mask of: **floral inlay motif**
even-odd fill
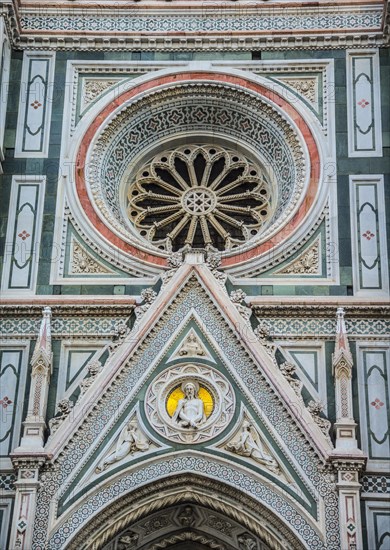
[[[42,104],[37,100],[33,101],[30,105],[35,110],[36,110],[42,106]]]
[[[6,395],[3,399],[0,400],[0,404],[2,407],[2,408],[6,409],[12,402]]]
[[[23,230],[22,232],[17,235],[23,240],[23,241],[27,239],[30,235],[26,230]]]
[[[375,409],[380,410],[380,408],[385,404],[378,398],[375,399],[375,400],[371,402],[371,404]]]
[[[368,240],[370,240],[376,235],[373,233],[369,230],[365,231],[362,236]]]
[[[364,108],[369,105],[369,102],[365,99],[364,98],[362,99],[358,102],[358,105],[362,108]]]

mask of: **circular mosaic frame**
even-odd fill
[[[170,441],[187,444],[197,444],[214,438],[225,429],[232,419],[235,411],[235,397],[233,389],[225,377],[215,369],[204,365],[184,364],[167,369],[155,378],[149,387],[145,400],[145,411],[147,419],[155,431]],[[213,401],[213,406],[210,414],[206,414],[206,420],[196,428],[182,427],[179,423],[175,422],[168,412],[168,400],[174,391],[188,383],[196,384],[198,388],[204,388]]]

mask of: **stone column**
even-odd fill
[[[360,474],[365,465],[365,458],[351,460],[339,458],[333,460],[333,465],[337,472],[337,487],[339,494],[339,510],[340,532],[340,550],[363,550],[362,530],[360,508],[360,493],[361,485],[359,481]]]
[[[37,490],[39,486],[38,475],[39,477],[39,470],[45,461],[45,457],[29,457],[21,458],[13,457],[13,463],[18,472],[18,477],[15,483],[16,492],[10,542],[10,548],[21,550],[31,550],[35,515]]]

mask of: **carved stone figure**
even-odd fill
[[[119,323],[116,328],[115,334],[114,334],[112,342],[109,345],[109,353],[111,354],[115,352],[117,348],[121,345],[130,331],[130,329],[127,325],[123,323]]]
[[[246,297],[246,293],[240,288],[235,290],[230,293],[230,299],[237,309],[242,317],[247,321],[248,321],[252,314],[251,308],[246,305],[242,305]]]
[[[301,393],[303,385],[302,381],[293,377],[296,372],[296,367],[293,363],[285,362],[280,365],[280,370],[283,375],[299,398],[302,399]]]
[[[194,512],[191,506],[185,506],[178,516],[178,519],[180,523],[183,527],[191,527],[195,522],[195,517]]]
[[[80,396],[82,396],[92,384],[97,376],[101,371],[102,370],[102,366],[99,360],[93,360],[95,361],[91,361],[87,366],[87,369],[90,376],[86,378],[80,382]]]
[[[277,473],[279,470],[277,462],[269,455],[264,452],[259,436],[251,424],[246,419],[243,423],[239,440],[235,443],[229,443],[226,447],[226,449],[239,455],[252,458],[259,463],[264,465],[273,472]]]
[[[331,422],[327,419],[320,416],[323,409],[323,405],[319,402],[312,400],[308,403],[307,409],[312,416],[314,421],[318,426],[329,442],[332,443],[329,435],[329,431],[331,426]]]
[[[185,398],[179,400],[177,407],[173,415],[172,420],[178,423],[181,427],[188,428],[192,428],[196,429],[199,425],[206,421],[206,418],[203,401],[198,398],[199,385],[194,382],[186,382],[182,389],[185,395]]]
[[[184,356],[184,355],[195,356],[201,356],[205,355],[205,353],[194,334],[189,334],[179,352],[179,355]]]
[[[152,304],[156,298],[157,297],[157,293],[151,288],[146,288],[141,292],[141,296],[143,303],[143,304],[136,307],[134,311],[136,316],[137,322],[141,319],[141,317],[145,314]]]
[[[118,540],[117,549],[118,550],[126,550],[130,547],[132,547],[137,544],[140,535],[131,531],[127,531],[126,533],[122,534]]]
[[[123,428],[118,439],[115,451],[111,452],[108,456],[106,456],[99,466],[96,469],[97,474],[102,471],[112,464],[123,459],[129,454],[139,451],[145,451],[149,449],[149,442],[145,436],[140,432],[136,423],[132,420]]]
[[[258,547],[257,546],[256,540],[250,535],[245,533],[238,537],[238,541],[240,549],[245,550],[253,550]]]
[[[52,436],[67,417],[70,413],[73,406],[73,402],[68,399],[63,399],[58,402],[57,407],[57,412],[60,412],[59,416],[52,418],[49,422],[50,435]]]

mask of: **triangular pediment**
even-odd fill
[[[263,346],[248,321],[248,314],[236,293],[231,301],[221,281],[204,265],[194,266],[185,264],[172,275],[155,298],[153,291],[145,294],[145,303],[137,308],[138,316],[132,329],[119,346],[115,347],[97,377],[73,408],[71,418],[64,421],[45,447],[59,468],[66,461],[68,473],[59,494],[57,512],[60,517],[70,516],[77,503],[106,485],[127,483],[129,487],[155,475],[174,475],[175,468],[191,469],[198,460],[217,470],[228,463],[230,470],[257,480],[269,491],[284,495],[314,518],[317,513],[317,490],[304,469],[308,457],[316,464],[324,461],[330,446],[299,398],[279,370],[270,346]],[[251,437],[266,458],[262,462],[231,450],[238,447],[245,414],[252,427]],[[126,430],[137,425],[141,449],[135,443],[122,445]]]

